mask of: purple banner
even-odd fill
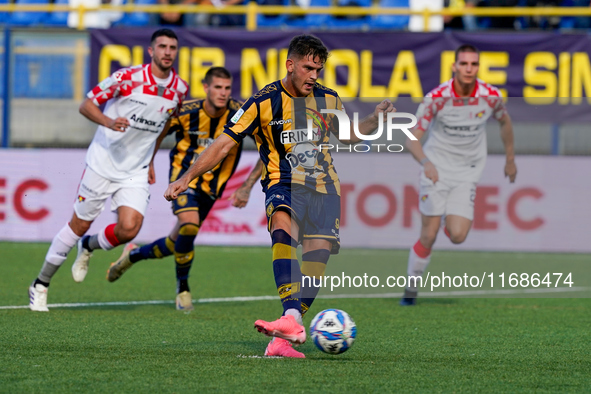
[[[528,33],[404,33],[351,33],[319,32],[315,34],[323,40],[331,52],[320,82],[337,91],[342,97],[386,97],[392,99],[400,97],[422,97],[443,81],[450,78],[455,48],[462,44],[473,44],[481,50],[479,78],[500,88],[507,97],[523,97],[522,104],[534,111],[536,120],[588,121],[587,96],[591,96],[591,36],[584,34]],[[234,75],[233,96],[244,100],[268,83],[284,77],[286,53],[290,39],[300,32],[264,31],[258,32],[178,29],[180,51],[175,69],[190,83],[190,96],[194,98],[203,97],[201,81],[206,70],[212,65],[223,65]],[[91,57],[90,84],[93,86],[118,68],[150,61],[147,49],[152,29],[115,29],[91,31]]]

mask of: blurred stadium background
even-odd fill
[[[590,29],[591,9],[588,0],[360,0],[263,0],[259,2],[146,0],[101,2],[90,0],[20,0],[0,4],[0,93],[1,167],[0,239],[45,241],[51,239],[53,226],[43,227],[43,223],[59,223],[70,199],[57,194],[57,178],[40,170],[63,173],[60,164],[73,172],[64,177],[75,183],[83,166],[83,152],[92,139],[96,126],[78,114],[78,106],[90,88],[118,68],[150,61],[145,49],[149,35],[160,26],[170,26],[178,31],[181,46],[176,67],[180,75],[191,84],[190,97],[202,98],[201,79],[209,65],[225,65],[234,75],[233,97],[245,100],[264,85],[282,76],[288,40],[299,31],[311,31],[323,39],[332,52],[321,81],[339,92],[355,108],[388,97],[400,111],[414,112],[422,96],[450,76],[454,50],[460,43],[471,43],[482,49],[480,78],[503,89],[514,124],[516,154],[538,157],[530,163],[554,163],[543,158],[591,155],[591,134],[589,130],[591,94]],[[491,122],[487,136],[490,154],[504,153],[496,122]],[[377,203],[373,216],[387,215],[388,208]],[[166,178],[165,150],[160,154],[162,179]],[[34,177],[52,181],[48,184],[25,183]],[[521,206],[522,217],[535,217],[537,210],[529,211]],[[164,208],[156,220],[173,220]],[[404,135],[398,132],[390,143],[404,143]],[[403,206],[406,215],[417,215],[415,207]],[[264,225],[260,226],[259,245],[265,240]],[[64,194],[73,186],[59,183]],[[412,233],[417,223],[403,225]],[[67,155],[73,160],[67,163],[58,159]],[[253,244],[239,239],[229,243]],[[253,143],[247,140],[247,149],[254,149]],[[172,146],[170,137],[163,147]],[[386,142],[385,135],[377,143]],[[28,208],[33,214],[23,214]]]
[[[590,392],[591,368],[588,339],[591,278],[588,267],[591,188],[586,180],[591,172],[591,61],[591,9],[589,0],[361,0],[160,0],[0,0],[0,299],[0,392],[138,392],[222,391],[233,392],[301,391],[386,392]],[[256,318],[272,318],[280,310],[272,277],[262,194],[256,188],[248,208],[237,213],[224,201],[219,201],[199,234],[197,243],[233,247],[201,246],[191,276],[193,296],[200,298],[194,314],[180,315],[174,309],[174,270],[172,258],[163,263],[144,263],[115,284],[106,283],[103,270],[121,251],[97,252],[84,285],[73,284],[68,271],[74,251],[51,283],[49,316],[29,313],[25,291],[40,268],[50,240],[68,218],[84,162],[84,153],[97,128],[78,113],[78,107],[88,90],[116,68],[146,62],[149,34],[164,24],[178,30],[181,49],[176,69],[191,85],[191,97],[201,97],[200,80],[209,65],[226,65],[234,75],[234,96],[242,100],[284,74],[285,47],[294,34],[309,30],[323,39],[332,52],[322,80],[357,106],[388,96],[400,110],[413,112],[423,95],[449,77],[454,48],[464,42],[482,49],[480,77],[506,91],[515,129],[518,181],[510,186],[502,174],[503,147],[494,121],[487,133],[491,157],[477,196],[474,229],[460,248],[439,237],[431,272],[463,273],[571,272],[574,286],[545,289],[500,288],[498,283],[463,296],[484,298],[446,299],[462,295],[447,288],[434,299],[420,298],[418,308],[397,308],[402,289],[390,289],[373,299],[323,290],[313,313],[332,306],[346,310],[357,320],[359,335],[355,347],[337,360],[315,351],[309,342],[301,348],[309,359],[302,363],[259,360],[268,341],[251,329]],[[408,247],[417,240],[419,225],[416,163],[405,153],[393,156],[368,154],[352,160],[337,158],[344,189],[342,227],[343,245],[356,246],[331,259],[329,274],[374,270],[375,275],[405,275]],[[164,235],[175,221],[162,197],[168,168],[166,148],[157,157],[158,182],[151,190],[153,196],[139,242],[147,242]],[[257,158],[251,144],[228,190],[239,186]],[[90,230],[94,232],[114,219],[106,211]],[[394,135],[393,143],[403,143],[403,135]],[[301,367],[295,375],[284,372]]]
[[[98,81],[97,62],[112,61],[107,65],[110,70],[148,60],[145,52],[113,53],[108,61],[102,53],[91,56],[91,28],[110,28],[114,37],[132,30],[148,31],[166,23],[180,29],[195,29],[195,43],[181,43],[187,52],[200,47],[215,47],[220,42],[212,39],[217,33],[235,41],[243,30],[259,32],[250,39],[255,52],[224,60],[224,48],[220,44],[221,55],[207,53],[212,62],[223,63],[233,71],[236,83],[235,96],[243,99],[280,74],[267,69],[277,64],[268,60],[266,50],[273,45],[284,41],[289,31],[310,30],[334,36],[335,32],[362,33],[370,51],[382,46],[380,57],[372,62],[372,53],[362,53],[357,41],[349,48],[330,48],[356,51],[361,57],[361,74],[369,74],[369,86],[377,73],[390,71],[398,53],[405,46],[396,39],[404,40],[410,32],[428,32],[437,43],[429,50],[450,51],[455,42],[472,41],[492,53],[484,63],[481,78],[505,89],[514,82],[510,97],[530,97],[529,104],[537,104],[531,100],[587,96],[591,90],[588,61],[572,54],[586,51],[591,47],[586,36],[591,21],[591,8],[588,0],[429,0],[383,0],[379,1],[331,0],[266,0],[244,4],[240,1],[215,2],[192,0],[182,2],[152,0],[100,2],[91,0],[79,1],[18,0],[0,4],[1,41],[0,79],[2,147],[52,147],[85,148],[92,138],[95,127],[77,114],[77,107],[90,87]],[[526,117],[516,117],[517,154],[586,155],[591,153],[591,136],[580,117],[576,116],[541,122],[526,111]],[[201,69],[188,65],[202,54],[186,52],[178,71],[192,84],[192,97],[200,97],[199,82],[207,61],[201,63]],[[423,95],[445,78],[442,65],[431,62],[430,67],[420,66],[421,91]],[[345,53],[337,58],[335,83],[344,87],[355,78]],[[514,35],[524,35],[537,44],[531,51],[542,57],[529,63],[525,62],[527,38],[518,39],[522,54],[501,50],[512,46]],[[369,98],[376,90],[348,89],[341,96]],[[490,153],[503,152],[498,138],[489,138]],[[261,61],[262,68],[244,74],[242,66]],[[171,23],[161,15],[171,15],[169,11],[178,12]],[[390,52],[384,48],[386,41],[376,45],[376,40],[390,40]],[[417,96],[417,90],[402,92],[399,96]],[[553,49],[540,44],[546,39],[552,42]],[[339,45],[347,45],[346,40],[329,39]],[[441,75],[441,78],[427,78],[425,74]],[[555,74],[554,81],[547,81],[549,73]],[[565,48],[555,47],[562,42],[567,44]],[[369,62],[364,62],[363,56],[369,56]],[[575,102],[567,99],[562,104]],[[386,63],[389,56],[393,64]]]
[[[366,0],[262,0],[258,2],[191,0],[117,0],[102,2],[91,0],[18,0],[0,4],[0,99],[0,142],[1,184],[0,239],[49,241],[52,227],[35,227],[37,238],[31,236],[31,221],[25,213],[28,207],[38,224],[60,221],[57,207],[43,215],[45,207],[55,206],[60,195],[49,195],[58,183],[52,176],[51,185],[30,183],[22,159],[33,174],[50,168],[62,174],[56,164],[69,167],[71,183],[77,180],[83,154],[97,127],[78,114],[78,106],[89,89],[118,68],[150,61],[145,49],[149,35],[160,26],[170,26],[178,31],[181,46],[176,67],[180,75],[191,84],[190,97],[202,98],[201,79],[209,65],[225,65],[234,75],[233,97],[245,100],[264,85],[282,76],[288,40],[299,31],[311,31],[323,39],[332,52],[321,81],[334,88],[355,108],[387,97],[394,101],[399,111],[414,112],[422,96],[450,76],[454,50],[460,43],[471,43],[482,49],[480,78],[503,89],[514,124],[516,155],[538,157],[530,163],[559,163],[544,159],[591,155],[591,134],[589,130],[591,94],[590,30],[591,10],[588,0]],[[496,122],[491,122],[487,136],[491,155],[504,153]],[[388,208],[375,204],[374,216],[381,217]],[[166,154],[161,152],[162,177],[166,177]],[[398,132],[390,143],[404,143],[404,135]],[[69,163],[54,159],[78,152]],[[521,208],[522,217],[535,217],[536,212]],[[32,190],[48,192],[26,194],[21,187],[23,183]],[[417,215],[415,207],[403,206],[408,215]],[[61,184],[63,194],[72,186]],[[28,236],[16,236],[18,228]],[[414,230],[416,220],[405,228]],[[172,146],[170,137],[163,147]],[[249,140],[247,149],[255,149]]]

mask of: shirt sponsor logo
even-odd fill
[[[446,135],[453,137],[468,138],[472,138],[478,136],[478,126],[444,126],[443,131]]]
[[[316,169],[317,157],[319,152],[319,148],[314,144],[310,142],[302,143],[295,146],[293,150],[285,156],[289,162],[293,170],[301,166],[306,170],[312,170]],[[323,170],[320,167],[319,170]]]
[[[241,109],[239,109],[231,119],[231,120],[233,123],[237,123],[241,117],[244,113],[244,111],[241,107]]]
[[[285,196],[278,194],[276,194],[271,196],[265,201],[265,205],[267,205],[272,201],[276,199],[283,201],[285,200]]]
[[[163,105],[162,107],[159,111],[160,113],[164,113],[165,112],[170,116],[174,112],[175,108],[175,107],[170,108],[165,110]]]
[[[321,132],[319,128],[314,128],[316,129],[312,129],[312,139],[308,139],[308,130],[304,129],[288,130],[281,132],[280,139],[281,143],[285,145],[288,144],[294,144],[313,141],[320,141],[321,137]]]
[[[101,90],[104,90],[108,88],[113,85],[113,80],[111,77],[107,77],[107,78],[100,82],[99,85],[98,85]]]
[[[147,103],[142,102],[138,100],[132,99],[130,99],[130,102],[136,103],[144,106],[147,106]]]
[[[87,192],[91,194],[97,194],[96,192],[87,186],[83,183],[80,186],[80,188]]]
[[[292,119],[275,119],[268,123],[269,126],[279,125],[288,124],[292,123]]]
[[[214,139],[212,138],[198,138],[197,141],[198,146],[207,148],[208,147],[213,143]]]
[[[146,119],[140,116],[139,117],[134,114],[133,114],[130,119],[130,120],[135,121],[135,122],[140,124],[144,124],[148,126],[156,126],[157,122],[152,120]]]

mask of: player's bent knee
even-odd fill
[[[89,229],[91,225],[94,222],[83,220],[78,218],[76,214],[75,213],[69,223],[69,225],[72,230],[76,235],[81,236],[85,234]]]
[[[134,239],[137,234],[139,231],[137,232],[121,232],[117,235],[116,233],[117,240],[118,239],[121,244],[129,242]]]
[[[287,232],[287,233],[291,235],[292,225],[291,217],[290,212],[282,209],[279,209],[273,213],[270,220],[270,228],[272,234],[276,230],[283,230]]]
[[[123,243],[128,242],[135,238],[139,232],[141,228],[141,222],[138,223],[134,222],[123,222],[119,224],[116,232],[116,236],[122,244]]]
[[[80,223],[75,223],[77,224],[70,223],[70,227],[75,234],[79,236],[82,236],[87,233],[92,223],[93,222],[82,222]]]
[[[188,236],[195,236],[197,235],[199,230],[199,226],[197,224],[193,223],[185,223],[180,226],[179,231],[179,235]]]
[[[451,242],[455,244],[459,244],[463,243],[466,239],[467,237],[467,233],[455,234],[451,233],[453,234],[450,234],[450,238]]]

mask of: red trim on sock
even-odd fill
[[[116,224],[111,224],[106,227],[104,231],[105,236],[108,242],[114,247],[115,247],[121,244],[121,243],[117,238],[115,235],[114,230]]]
[[[413,247],[414,252],[416,253],[418,257],[422,258],[426,258],[430,255],[431,251],[431,249],[424,246],[422,244],[419,239],[419,241],[417,241]]]
[[[451,236],[448,229],[446,228],[448,227],[444,227],[444,232],[446,236],[450,239],[451,239]]]

